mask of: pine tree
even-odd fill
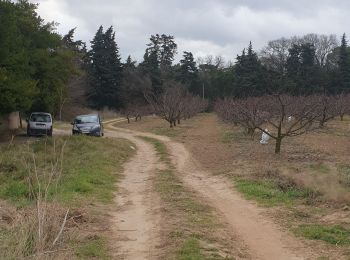
[[[156,49],[147,49],[144,55],[144,60],[140,65],[141,72],[142,72],[144,76],[148,76],[151,80],[154,94],[155,93],[161,93],[162,91],[162,84],[161,73],[158,59]]]
[[[118,108],[122,106],[120,96],[120,92],[122,80],[122,66],[119,54],[119,50],[115,41],[115,34],[112,27],[108,28],[105,34],[101,25],[91,43],[91,51],[89,52],[90,62],[89,69],[90,83],[92,90],[90,94],[90,98],[92,105],[98,108],[102,108],[106,106],[110,108]]]
[[[70,30],[69,31],[66,35],[63,36],[62,40],[65,47],[74,51],[85,52],[86,50],[86,44],[80,40],[76,41],[74,41],[74,36],[76,28],[74,28]]]
[[[132,70],[136,69],[136,61],[133,61],[130,55],[127,58],[126,62],[123,65],[123,69],[126,70]]]
[[[339,55],[338,66],[338,75],[339,73],[338,80],[338,92],[346,91],[350,91],[350,60],[349,53],[347,49],[347,46],[348,48],[345,32],[342,37]]]
[[[242,55],[238,56],[237,55],[237,59],[234,72],[235,74],[235,82],[236,86],[233,94],[238,97],[256,96],[261,95],[266,93],[265,84],[265,77],[262,65],[261,64],[256,53],[253,50],[252,43],[250,42],[248,49],[246,54],[245,48],[242,52]]]
[[[194,93],[195,94],[201,94],[201,89],[199,80],[198,69],[192,53],[190,52],[186,52],[185,50],[182,61],[181,59],[179,64],[178,71],[177,80],[184,84],[188,86],[190,92]]]
[[[309,43],[300,44],[300,45],[294,44],[289,50],[289,55],[287,59],[287,63],[286,67],[287,71],[287,77],[288,83],[283,90],[288,92],[293,95],[308,94],[319,92],[327,88],[328,83],[326,79],[328,77],[321,77],[321,69],[320,65],[316,63],[315,46]]]

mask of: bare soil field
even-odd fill
[[[274,146],[273,142],[264,146],[259,144],[259,136],[252,140],[246,136],[240,128],[223,124],[213,114],[205,114],[184,122],[179,127],[170,129],[165,121],[151,117],[145,118],[140,122],[120,123],[116,126],[170,137],[185,146],[204,169],[212,174],[221,176],[228,182],[233,184],[233,190],[241,192],[245,198],[253,201],[263,210],[258,214],[270,218],[284,230],[299,239],[305,247],[314,248],[319,254],[309,259],[350,259],[350,213],[349,209],[350,197],[350,187],[349,183],[350,169],[349,159],[350,151],[350,123],[349,118],[342,122],[337,120],[330,122],[327,127],[319,131],[294,138],[286,139],[282,146],[282,153],[276,156],[273,152]]]

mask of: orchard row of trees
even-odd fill
[[[246,129],[246,133],[253,137],[256,130],[262,131],[276,141],[275,153],[280,153],[282,141],[285,137],[297,136],[316,129],[324,127],[328,121],[338,116],[343,120],[346,114],[350,115],[350,94],[342,94],[333,96],[322,94],[316,94],[305,96],[299,96],[284,94],[275,94],[256,97],[240,98],[242,99],[228,98],[216,101],[215,110],[218,115],[224,122],[241,126]]]

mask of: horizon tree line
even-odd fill
[[[282,38],[271,41],[259,52],[254,50],[252,42],[237,57],[235,62],[225,62],[221,56],[194,57],[193,53],[186,51],[182,54],[182,58],[175,65],[174,61],[178,50],[174,36],[165,34],[151,35],[142,61],[138,63],[129,56],[124,63],[121,59],[116,34],[112,25],[106,29],[99,27],[91,42],[91,47],[88,51],[85,42],[74,40],[75,28],[63,36],[56,33],[54,23],[45,23],[36,12],[37,5],[21,0],[14,3],[10,1],[1,2],[1,9],[7,10],[6,15],[1,16],[0,30],[2,34],[0,41],[0,114],[16,110],[26,112],[34,109],[48,111],[56,115],[60,114],[67,98],[69,83],[77,74],[87,73],[86,93],[91,107],[99,109],[106,107],[119,110],[129,106],[144,106],[148,104],[145,93],[160,95],[165,92],[170,82],[175,82],[194,96],[199,96],[209,100],[209,109],[213,108],[215,100],[226,97],[245,98],[278,93],[298,96],[316,94],[339,95],[350,91],[350,50],[344,33],[339,44],[335,35],[308,34],[301,37]],[[28,27],[29,34],[21,30]]]

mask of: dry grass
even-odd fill
[[[164,169],[158,170],[155,180],[155,186],[160,195],[164,207],[163,214],[162,232],[164,237],[162,247],[164,252],[160,259],[208,259],[216,260],[227,259],[233,259],[233,255],[239,255],[246,254],[238,248],[234,248],[227,242],[233,239],[225,229],[223,225],[218,222],[213,209],[202,201],[194,192],[185,187],[177,175],[176,171],[171,162],[166,146],[161,142],[152,138],[144,137],[143,139],[152,143],[155,147],[161,160],[164,164]]]
[[[267,208],[267,214],[271,215],[282,225],[293,230],[301,230],[305,227],[312,227],[315,234],[308,232],[298,232],[298,234],[309,234],[304,237],[318,237],[324,241],[332,227],[340,227],[335,230],[349,230],[350,226],[350,165],[349,161],[350,149],[350,117],[344,121],[336,120],[329,122],[326,127],[320,131],[293,138],[286,138],[282,146],[282,151],[280,155],[274,155],[274,141],[267,145],[260,145],[259,140],[260,136],[258,132],[253,140],[246,136],[240,127],[231,126],[221,123],[214,114],[203,114],[185,122],[169,134],[168,126],[159,119],[149,118],[141,122],[136,123],[117,125],[137,130],[166,135],[184,144],[204,167],[214,174],[224,174],[235,182],[238,188],[243,188],[242,192],[246,196],[272,208]],[[338,256],[344,257],[350,250],[346,243],[341,247],[328,246],[322,243],[310,241],[309,245],[316,248],[331,258]]]
[[[122,169],[122,165],[131,153],[130,143],[125,140],[114,140],[92,138],[83,136],[76,137],[61,137],[41,139],[25,144],[13,143],[0,148],[0,259],[43,259],[108,258],[108,249],[106,239],[109,231],[108,222],[108,206],[112,199],[116,188],[115,184]]]

